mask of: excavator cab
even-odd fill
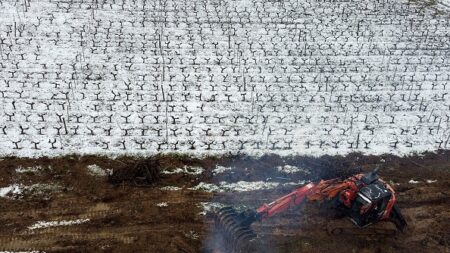
[[[359,190],[353,203],[349,211],[348,215],[355,224],[360,227],[364,227],[373,223],[377,222],[384,212],[391,198],[392,194],[382,183],[375,181],[370,184],[363,187]]]

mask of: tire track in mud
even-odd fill
[[[73,220],[80,219],[92,219],[97,218],[102,216],[106,216],[112,214],[118,214],[122,213],[122,210],[118,209],[113,210],[95,211],[84,213],[74,214],[74,212],[61,213],[57,212],[52,212],[50,215],[53,218],[52,221]],[[48,215],[47,213],[39,212],[30,212],[27,214],[24,213],[16,216],[18,218],[22,216],[37,217],[42,217],[42,214],[46,214]],[[9,215],[10,218],[13,215]],[[2,220],[0,217],[0,221]],[[0,216],[2,215],[1,213]]]
[[[150,234],[171,234],[179,230],[178,226],[188,225],[192,229],[199,231],[203,230],[203,224],[199,223],[195,224],[188,222],[185,224],[173,224],[149,222],[138,225],[127,224],[120,227],[108,227],[107,232],[104,228],[98,227],[98,220],[102,215],[105,218],[110,217],[115,214],[121,214],[120,209],[115,212],[106,212],[102,211],[85,214],[86,217],[93,217],[95,218],[86,223],[78,225],[64,226],[43,228],[32,230],[28,230],[17,233],[17,235],[0,235],[0,249],[4,251],[19,250],[38,250],[51,251],[55,248],[47,245],[57,244],[63,240],[67,245],[73,243],[74,248],[78,244],[82,244],[87,241],[93,242],[103,240],[124,244],[131,244],[137,240],[141,235]]]
[[[48,245],[57,245],[63,242],[68,246],[65,247],[80,247],[88,241],[92,242],[104,240],[107,240],[113,243],[131,244],[137,241],[140,236],[148,234],[156,234],[154,233],[165,235],[173,234],[178,228],[178,226],[182,226],[185,224],[181,224],[169,226],[166,223],[159,226],[151,225],[151,226],[143,224],[145,225],[133,226],[126,226],[119,228],[110,228],[107,232],[95,229],[90,229],[85,227],[71,228],[50,228],[38,233],[19,236],[8,236],[0,235],[0,250],[4,251],[21,250],[27,250],[50,251],[54,250],[54,247]],[[201,224],[195,226],[191,225],[191,229],[199,230],[203,229],[203,225]]]
[[[166,211],[166,216],[179,216],[184,206],[192,206],[208,199],[211,194],[192,190],[166,191],[155,189],[150,189],[145,196],[134,197],[108,203],[92,203],[88,206],[75,207],[80,204],[75,201],[64,201],[66,208],[62,207],[39,210],[29,210],[23,211],[19,214],[10,211],[0,213],[1,217],[6,217],[19,220],[21,216],[27,215],[36,219],[48,221],[90,219],[90,221],[82,224],[34,229],[18,231],[13,235],[4,233],[0,234],[0,249],[4,251],[18,251],[22,250],[31,251],[73,251],[84,249],[85,245],[100,241],[107,241],[112,244],[127,245],[132,245],[141,237],[145,237],[152,234],[161,234],[167,236],[178,230],[178,226],[189,227],[183,231],[195,230],[199,233],[204,230],[202,219],[197,213],[198,220],[175,224],[161,217],[155,217],[155,221],[149,221],[142,219],[146,210],[154,210],[149,213],[156,213],[162,208],[155,205],[163,201],[168,203],[169,207]],[[193,252],[183,240],[190,239],[180,234],[173,238],[173,247],[186,248],[185,252]],[[121,219],[126,218],[126,223],[105,227],[101,219],[113,219],[117,218]],[[134,213],[129,207],[136,203],[145,208],[144,213],[138,213],[138,217],[134,220],[130,220]],[[66,246],[50,246],[64,244]],[[201,208],[197,207],[200,213]]]
[[[132,243],[133,239],[137,237],[137,235],[151,232],[154,233],[171,233],[176,229],[177,225],[169,226],[165,224],[157,225],[152,224],[151,228],[146,224],[141,225],[128,226],[117,228],[109,228],[107,232],[94,228],[88,227],[57,227],[41,229],[42,231],[35,233],[33,232],[15,236],[0,235],[0,245],[7,245],[11,247],[16,247],[17,245],[26,243],[33,237],[34,240],[56,241],[61,239],[78,240],[88,240],[111,239],[121,241],[127,244]],[[196,226],[196,228],[201,228],[202,224]],[[29,243],[36,247],[35,242]]]
[[[13,211],[0,212],[0,222],[4,217],[13,218],[19,218],[24,216],[35,217],[52,217],[57,219],[61,218],[68,219],[79,219],[92,218],[96,216],[110,212],[114,213],[125,212],[130,212],[126,210],[122,210],[121,206],[128,206],[133,203],[137,202],[143,205],[152,206],[162,200],[170,204],[180,204],[193,202],[192,200],[185,198],[180,198],[180,193],[183,195],[195,196],[198,203],[202,200],[208,200],[212,194],[205,192],[193,190],[179,190],[175,191],[161,191],[158,193],[165,193],[164,199],[161,197],[135,197],[131,200],[125,200],[117,202],[107,203],[94,203],[86,207],[72,207],[80,204],[76,201],[64,202],[65,206],[70,206],[70,208],[64,207],[55,208],[35,209],[29,210],[17,209]],[[94,209],[102,209],[97,211],[88,211]]]

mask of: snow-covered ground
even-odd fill
[[[62,1],[58,0],[26,1],[2,0],[0,4],[0,146],[0,156],[51,156],[71,153],[116,155],[125,154],[149,155],[159,152],[179,152],[197,154],[222,154],[230,152],[243,152],[254,155],[267,153],[315,155],[328,154],[343,154],[353,151],[375,154],[386,153],[403,154],[449,148],[450,96],[450,19],[448,13],[434,15],[434,8],[419,8],[407,0],[381,1],[360,0],[340,1],[291,0],[287,1],[231,1],[182,1],[178,0],[156,1]]]
[[[439,1],[439,2],[449,9],[450,9],[450,0],[443,0]]]

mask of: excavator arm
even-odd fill
[[[215,233],[214,238],[221,238],[220,242],[216,242],[216,247],[226,247],[228,250],[216,248],[215,252],[246,252],[244,245],[241,245],[242,242],[249,241],[257,236],[249,226],[256,221],[261,221],[283,212],[294,206],[297,206],[304,202],[305,199],[315,193],[317,185],[313,183],[309,183],[278,199],[268,204],[264,204],[255,210],[256,209],[249,209],[239,213],[232,207],[225,207],[221,209],[216,213],[214,218],[215,224]]]
[[[254,221],[261,221],[286,211],[292,207],[300,205],[306,200],[315,201],[334,197],[339,191],[348,187],[348,182],[337,179],[325,180],[318,183],[310,183],[296,189],[290,193],[268,204],[264,204],[256,209],[249,209],[239,213],[233,207],[225,207],[221,209],[216,213],[214,218],[215,224],[215,231],[218,235],[217,237],[223,240],[219,245],[227,245],[227,248],[232,248],[231,252],[246,252],[240,243],[250,240],[256,236],[250,226]],[[225,250],[219,250],[215,252],[229,252]]]
[[[290,208],[302,204],[305,199],[312,201],[320,201],[326,199],[330,199],[334,198],[337,194],[344,190],[354,188],[355,186],[352,180],[347,180],[343,181],[339,179],[332,179],[330,180],[323,180],[318,183],[310,183],[301,187],[286,195],[268,204],[264,204],[260,207],[256,209],[257,214],[260,220],[271,217],[279,213],[286,211]],[[355,176],[354,180],[358,179]]]
[[[294,206],[300,205],[305,199],[307,197],[313,194],[315,189],[316,189],[317,185],[313,183],[310,183],[306,185],[295,190],[289,194],[282,197],[268,204],[264,204],[256,210],[258,216],[260,220],[264,219],[269,218],[277,214],[285,211]]]

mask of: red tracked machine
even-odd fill
[[[382,221],[389,221],[395,224],[396,228],[401,231],[405,231],[407,224],[399,209],[396,204],[396,197],[394,189],[388,184],[378,177],[378,168],[373,171],[365,174],[357,174],[345,179],[338,178],[329,180],[322,180],[317,183],[310,183],[299,188],[290,193],[268,204],[264,204],[255,210],[250,209],[239,213],[232,207],[225,207],[219,210],[215,215],[215,233],[221,237],[221,249],[215,250],[215,252],[247,252],[246,243],[256,237],[257,237],[250,226],[253,222],[262,221],[287,210],[291,207],[301,205],[305,200],[314,201],[329,201],[335,209],[352,220],[359,227],[364,227]]]

